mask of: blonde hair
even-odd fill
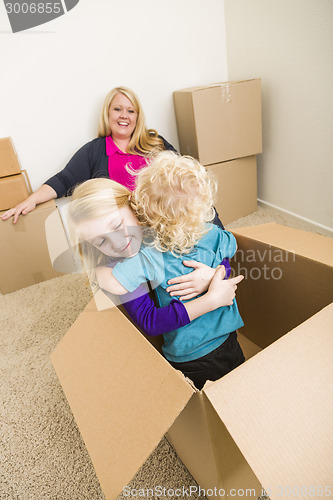
[[[100,115],[98,131],[98,137],[105,137],[111,135],[111,132],[109,124],[109,109],[112,101],[115,96],[120,93],[129,99],[137,113],[137,121],[136,126],[129,143],[127,150],[128,153],[145,155],[148,154],[155,149],[161,150],[165,149],[164,143],[162,139],[158,137],[157,131],[153,129],[147,129],[145,123],[145,116],[140,102],[136,94],[131,89],[124,87],[116,87],[109,92],[106,97]]]
[[[103,253],[88,242],[83,240],[80,231],[80,224],[85,221],[95,219],[106,215],[127,205],[131,206],[129,199],[131,192],[124,186],[110,179],[104,178],[97,178],[88,180],[77,186],[73,191],[72,200],[69,205],[67,217],[70,238],[73,246],[79,254],[88,275],[94,293],[99,288],[95,272],[95,268],[101,265],[106,265],[108,258]]]
[[[161,152],[153,157],[151,163],[137,174],[136,187],[133,196],[136,214],[141,223],[150,226],[154,231],[155,235],[153,245],[163,251],[170,251],[174,254],[187,254],[209,229],[206,224],[214,218],[214,196],[216,192],[216,183],[209,175],[205,168],[194,158],[187,156],[180,156],[170,151]]]

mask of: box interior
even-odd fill
[[[260,347],[265,348],[280,337],[294,328],[333,301],[333,239],[318,235],[275,224],[266,224],[247,228],[243,228],[232,230],[238,242],[238,250],[232,262],[234,275],[243,274],[245,278],[237,291],[237,302],[245,323],[241,333]]]

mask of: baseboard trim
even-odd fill
[[[287,210],[273,204],[267,202],[258,198],[257,200],[259,205],[263,205],[274,209],[280,212],[288,215],[296,219],[297,220],[301,220],[311,225],[315,228],[317,228],[323,230],[327,232],[329,236],[333,236],[333,228],[320,224],[312,220],[306,218]]]

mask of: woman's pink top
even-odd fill
[[[108,168],[110,179],[114,180],[119,183],[125,186],[132,191],[135,189],[135,176],[131,175],[126,169],[126,165],[130,166],[131,170],[138,171],[142,168],[147,165],[147,159],[143,156],[125,153],[118,148],[110,135],[105,138],[106,142],[106,153],[108,157]]]

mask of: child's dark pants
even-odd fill
[[[207,380],[213,381],[217,380],[244,362],[245,360],[242,350],[238,342],[236,332],[232,332],[224,343],[213,351],[202,357],[195,360],[182,363],[178,363],[170,361],[168,362],[175,368],[181,371],[186,377],[190,378],[198,389],[201,390]]]

